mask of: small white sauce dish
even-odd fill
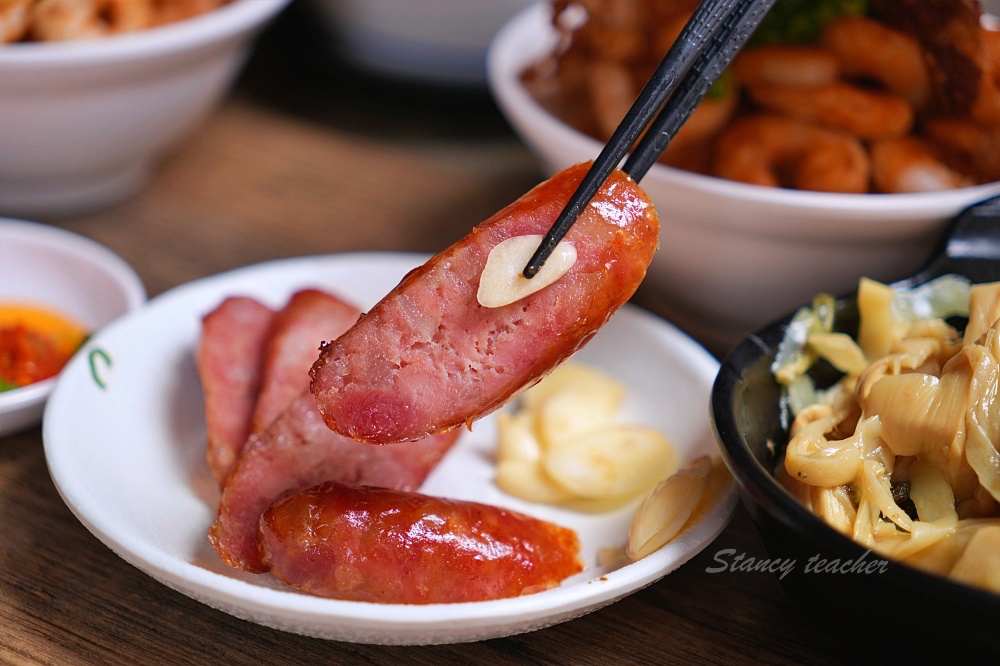
[[[0,218],[0,303],[17,303],[41,307],[61,313],[82,325],[91,335],[115,318],[139,307],[146,301],[145,288],[135,271],[121,258],[105,247],[83,236],[44,224]],[[0,438],[39,424],[47,399],[58,379],[54,377],[23,387],[0,392]]]

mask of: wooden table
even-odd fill
[[[176,285],[240,266],[282,257],[360,250],[434,251],[460,237],[469,227],[512,200],[543,178],[537,162],[509,129],[485,92],[449,92],[389,85],[351,71],[309,50],[294,55],[288,44],[296,16],[287,14],[265,37],[232,95],[171,157],[140,196],[115,208],[50,223],[96,239],[134,265],[152,297]],[[161,585],[120,559],[80,524],[61,500],[48,474],[39,428],[0,439],[0,663],[198,663],[497,663],[605,664],[610,663],[836,663],[850,648],[809,621],[770,573],[707,573],[722,548],[759,558],[767,555],[742,507],[722,535],[701,554],[659,582],[611,606],[571,622],[523,635],[477,643],[427,647],[390,647],[338,643],[279,632],[219,612]]]

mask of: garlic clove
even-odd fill
[[[657,482],[676,469],[676,453],[669,441],[658,430],[643,427],[611,425],[582,433],[575,442],[546,450],[542,457],[543,468],[555,482],[580,498],[599,499],[630,496],[645,492]]]
[[[478,302],[484,307],[499,307],[513,303],[550,285],[559,279],[575,264],[577,256],[575,246],[565,241],[560,242],[535,276],[529,280],[521,273],[543,239],[542,235],[527,235],[509,238],[496,245],[490,252],[481,276],[477,296]]]
[[[648,495],[636,511],[630,526],[627,547],[627,553],[632,560],[641,559],[663,546],[678,535],[691,517],[705,492],[712,466],[710,456],[701,456],[659,483]]]
[[[505,459],[498,462],[496,467],[495,482],[498,488],[506,493],[527,501],[551,504],[558,504],[573,500],[573,495],[553,482],[547,475],[539,462],[522,459]]]

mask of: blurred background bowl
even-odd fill
[[[747,333],[783,315],[822,290],[840,295],[852,291],[862,275],[888,282],[916,271],[926,260],[950,218],[968,205],[1000,191],[1000,182],[933,193],[880,195],[833,194],[763,187],[725,180],[656,164],[641,181],[661,215],[661,245],[643,287],[644,303],[660,312],[718,352],[727,350]],[[520,81],[520,73],[552,50],[556,37],[548,3],[538,3],[519,12],[495,35],[487,59],[490,89],[505,116],[550,173],[597,156],[603,145],[557,118],[540,106]]]
[[[119,316],[137,308],[145,302],[146,292],[140,278],[126,262],[107,248],[85,237],[44,224],[0,218],[0,304],[18,304],[40,307],[66,316],[92,334]],[[54,377],[24,387],[0,392],[0,437],[36,425],[41,418],[45,403],[58,377]]]
[[[140,190],[161,158],[184,138],[224,95],[250,51],[253,38],[290,0],[236,0],[213,11],[168,25],[93,40],[12,43],[0,47],[0,214],[33,218],[78,214],[121,202]]]
[[[485,60],[488,47],[495,32],[512,16],[534,0],[492,0],[485,2],[462,0],[312,0],[311,4],[326,27],[335,46],[344,56],[358,66],[381,75],[434,84],[474,88],[486,88]]]

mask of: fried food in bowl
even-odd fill
[[[0,5],[0,44],[27,41],[54,41],[92,39],[147,29],[191,18],[218,8],[233,0],[5,0]]]
[[[966,206],[1000,191],[981,138],[994,131],[967,118],[935,111],[936,128],[949,137],[939,143],[952,152],[929,148],[928,114],[948,101],[935,87],[897,77],[895,93],[869,76],[846,75],[846,60],[833,55],[834,48],[800,43],[748,45],[674,140],[661,163],[654,166],[641,182],[664,217],[661,244],[642,294],[647,303],[717,350],[726,350],[748,332],[784,314],[820,290],[847,294],[862,275],[889,282],[914,271],[924,262],[949,219]],[[605,2],[590,0],[578,3],[540,3],[516,16],[494,39],[489,60],[490,88],[511,124],[550,172],[595,155],[679,29],[694,3]],[[864,3],[842,2],[806,3],[811,7],[841,6],[841,25],[873,27],[869,8],[884,7],[923,17],[904,0]],[[978,66],[972,78],[953,75],[949,94],[970,101],[993,81],[985,54],[978,51],[961,61]],[[918,53],[925,63],[940,62],[943,46],[927,31]],[[912,47],[921,26],[893,26],[893,34]],[[587,19],[587,8],[602,21],[579,37],[573,26]],[[966,3],[955,0],[957,22],[967,28]],[[982,36],[977,14],[975,43],[979,49],[996,35]],[[775,11],[795,2],[780,0]],[[558,11],[559,28],[553,24],[554,8]],[[821,34],[813,24],[805,33]],[[807,66],[788,67],[789,59]]]
[[[82,213],[119,203],[138,192],[166,153],[180,143],[220,101],[249,53],[254,36],[290,1],[285,0],[0,0],[0,30],[7,42],[0,44],[0,208],[1,213],[21,217],[40,218]]]

